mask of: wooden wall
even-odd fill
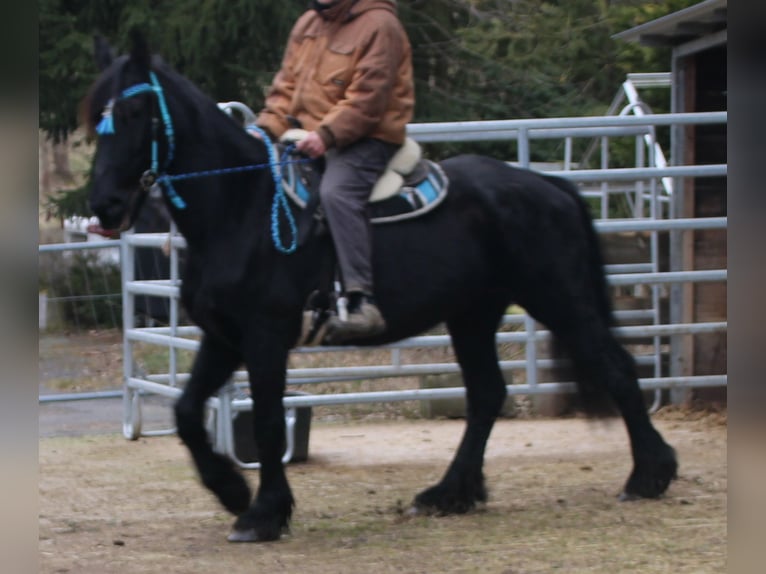
[[[687,63],[694,71],[687,75],[688,102],[693,108],[685,110],[692,112],[719,111],[727,109],[726,55],[727,50],[725,45],[700,52],[688,58]],[[714,217],[727,215],[727,177],[694,178],[691,184],[691,195],[686,205],[687,217]],[[687,140],[687,152],[691,153],[693,164],[727,164],[727,125],[695,126]],[[727,230],[699,230],[692,233],[690,241],[691,268],[696,270],[727,269]],[[727,321],[727,287],[725,282],[699,283],[690,288],[690,300],[689,311],[694,322]],[[727,373],[727,340],[725,332],[693,336],[692,348],[692,374],[699,375]],[[713,390],[696,391],[695,397],[711,400],[725,400],[725,390]]]

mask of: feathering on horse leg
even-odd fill
[[[482,321],[473,317],[469,320],[448,322],[454,349],[461,367],[466,388],[467,411],[466,426],[462,440],[448,469],[440,482],[418,494],[414,501],[414,508],[420,511],[442,514],[464,513],[487,501],[487,493],[483,471],[484,457],[487,441],[507,395],[504,377],[499,367],[494,339],[500,313],[495,320],[494,315]]]
[[[677,478],[678,463],[675,451],[663,438],[652,424],[644,397],[639,385],[633,358],[610,334],[609,349],[606,355],[610,370],[609,374],[610,392],[622,415],[629,434],[634,465],[633,469],[620,496],[623,501],[638,498],[657,498],[666,491],[671,481]]]
[[[230,459],[218,453],[214,452],[204,425],[204,411],[206,401],[225,384],[239,362],[239,356],[228,348],[217,344],[205,335],[195,360],[190,379],[174,408],[178,434],[189,450],[203,484],[214,493],[225,508],[233,514],[239,514],[248,507],[251,497],[251,491],[243,476],[238,472]]]
[[[589,396],[598,396],[605,391],[620,413],[628,431],[634,467],[621,495],[622,501],[637,498],[656,498],[664,493],[672,480],[676,478],[678,465],[674,449],[666,443],[651,421],[643,394],[639,385],[634,359],[607,328],[603,327],[600,333],[585,329],[577,335],[570,338],[575,373],[583,400],[587,401]]]

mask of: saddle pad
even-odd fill
[[[371,222],[375,224],[394,222],[419,216],[437,207],[448,193],[448,179],[438,164],[429,160],[421,160],[421,169],[414,170],[421,176],[414,181],[406,181],[397,193],[385,199],[370,203]],[[294,204],[303,209],[307,206],[311,197],[311,190],[316,190],[321,175],[313,163],[305,164],[287,164],[283,166],[282,175],[284,191]]]

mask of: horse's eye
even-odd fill
[[[115,124],[123,127],[130,123],[134,119],[136,118],[138,111],[131,101],[123,101],[115,105],[113,112]]]
[[[131,120],[138,118],[141,114],[143,109],[142,104],[139,100],[134,100],[126,102],[125,111],[127,118]]]
[[[120,109],[120,122],[124,125],[133,125],[140,124],[146,116],[148,112],[147,103],[143,98],[137,97],[121,102]]]

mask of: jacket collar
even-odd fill
[[[327,21],[332,21],[345,20],[350,14],[350,9],[358,0],[334,0],[329,3],[321,3],[316,0],[312,0],[312,7],[319,15],[323,19]]]
[[[312,7],[324,21],[341,22],[345,22],[354,18],[363,12],[375,8],[381,8],[389,10],[395,13],[397,4],[395,0],[335,0],[325,4],[321,4],[316,0],[312,0]]]

